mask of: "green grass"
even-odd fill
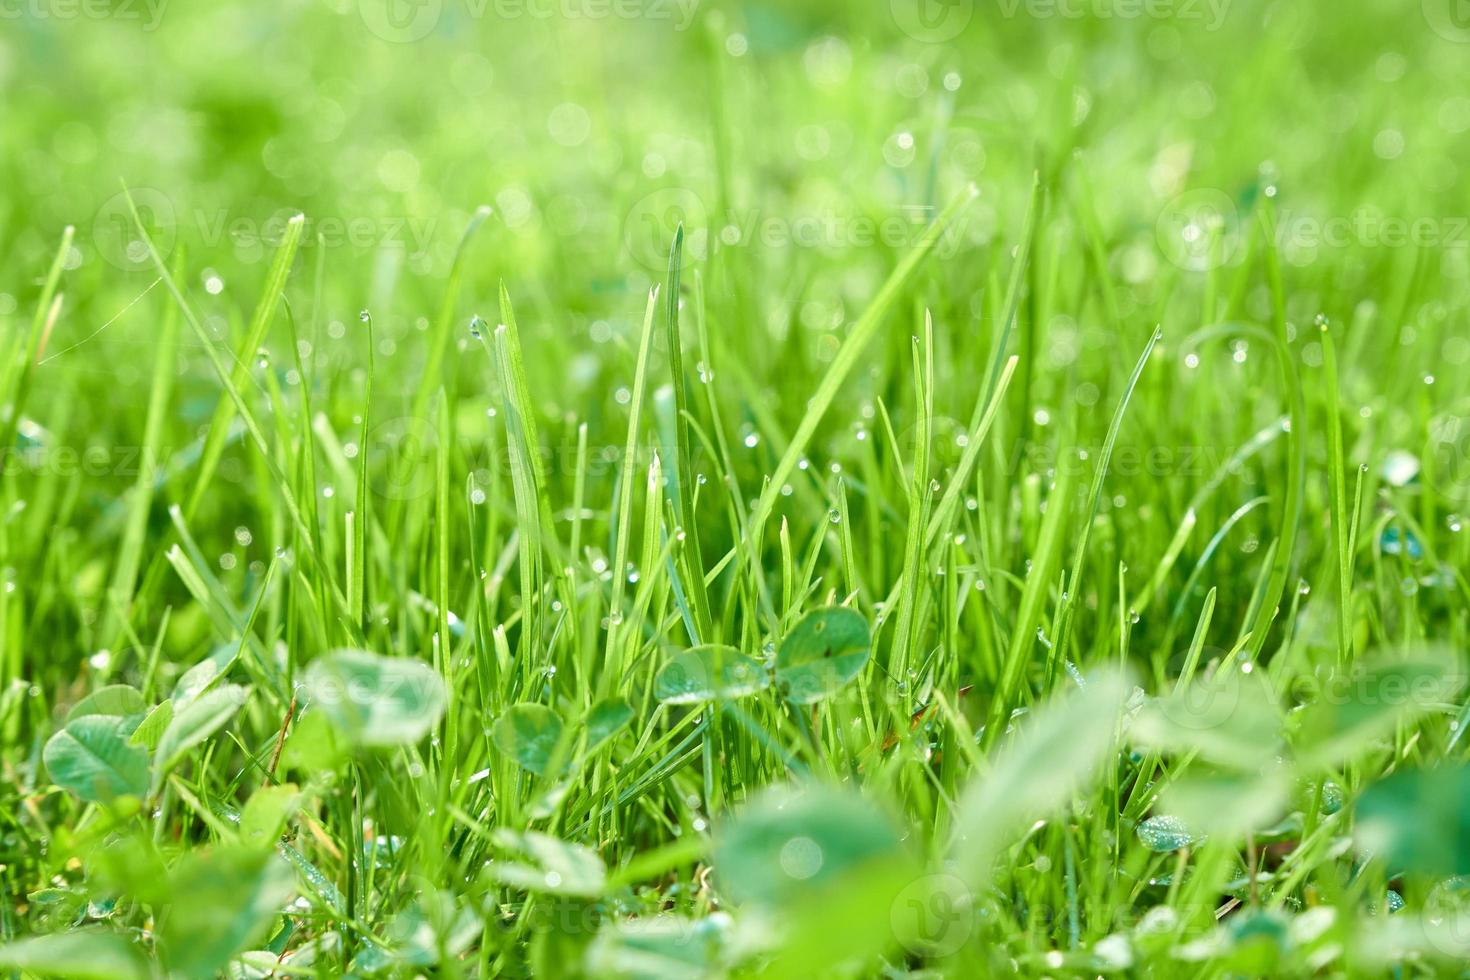
[[[1467,681],[1470,233],[1460,169],[1470,147],[1464,32],[1445,3],[1347,11],[1324,4],[820,4],[429,4],[239,3],[181,6],[28,4],[0,43],[0,872],[0,974],[51,976],[1461,976],[1470,953],[1470,686]]]

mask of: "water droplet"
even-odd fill
[[[1161,815],[1148,818],[1138,826],[1137,833],[1139,838],[1149,850],[1159,853],[1174,851],[1190,845],[1201,839],[1192,834],[1176,816]]]
[[[359,320],[365,323],[370,322],[371,318],[370,312],[364,308],[359,314]]]
[[[839,524],[841,521],[841,512],[836,508],[830,508],[828,514],[828,519],[831,524]]]
[[[1424,552],[1423,545],[1411,532],[1401,530],[1397,525],[1391,525],[1385,528],[1380,538],[1380,545],[1384,554],[1393,555],[1405,555],[1412,560],[1422,559]]]

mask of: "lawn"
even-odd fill
[[[0,0],[0,976],[103,978],[415,977],[1459,976],[1470,961],[1470,533],[1470,98],[1470,19],[1461,0],[1291,4],[1258,0],[493,0]]]

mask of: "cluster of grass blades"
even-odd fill
[[[1281,448],[1280,519],[1228,648],[1209,648],[1225,611],[1216,585],[1197,608],[1189,595],[1235,522],[1218,474],[1195,495],[1155,569],[1132,579],[1119,563],[1107,483],[1131,407],[1157,398],[1164,333],[1147,336],[1094,453],[1078,448],[1086,423],[1072,420],[1046,470],[1009,475],[995,435],[1005,425],[1019,360],[1008,349],[1029,250],[1017,248],[987,374],[955,456],[936,460],[934,322],[926,312],[912,342],[911,428],[896,436],[899,407],[882,405],[882,447],[847,468],[813,466],[814,436],[880,329],[893,330],[929,249],[974,196],[959,196],[895,270],[831,362],[791,435],[767,429],[774,466],[748,497],[711,375],[721,355],[681,279],[683,230],[675,234],[667,282],[651,291],[638,333],[623,455],[611,478],[592,479],[585,422],[570,476],[549,466],[508,286],[500,286],[498,326],[473,318],[504,449],[502,469],[471,469],[446,390],[424,397],[432,438],[373,446],[372,360],[351,433],[340,437],[308,400],[247,363],[270,325],[298,329],[284,289],[299,237],[284,240],[239,351],[218,348],[172,269],[154,252],[155,272],[172,295],[164,355],[181,320],[197,333],[225,396],[205,431],[191,503],[168,509],[172,545],[147,567],[140,557],[155,482],[139,480],[108,593],[122,649],[76,695],[7,697],[9,737],[33,740],[13,832],[48,840],[6,870],[25,877],[27,933],[0,948],[7,967],[59,975],[398,973],[680,975],[760,969],[762,976],[911,968],[1103,972],[1190,966],[1237,973],[1432,962],[1461,955],[1464,770],[1456,765],[1464,664],[1458,653],[1375,625],[1358,600],[1364,475],[1347,499],[1343,437],[1332,436],[1324,566],[1350,580],[1332,591],[1321,637],[1304,640],[1306,587],[1287,594],[1304,507],[1304,431],[1336,422],[1338,394],[1322,393],[1331,416],[1310,413],[1286,325],[1217,327],[1275,343],[1287,414],[1236,456]],[[214,571],[189,526],[225,446],[242,429],[259,463],[260,505],[283,542],[243,596]],[[1190,640],[1182,656],[1133,649],[1137,601]],[[211,652],[171,680],[159,653],[174,630],[191,629]],[[1163,589],[1214,513],[1221,521],[1177,602]],[[898,509],[893,547],[858,535],[872,507]],[[681,341],[695,337],[702,381],[689,384]],[[405,470],[429,473],[416,495],[393,494]],[[151,641],[135,634],[148,609],[162,613]],[[340,496],[318,492],[319,471],[336,473]]]

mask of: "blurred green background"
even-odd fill
[[[1325,219],[1368,207],[1390,216],[1447,218],[1465,211],[1460,169],[1470,141],[1470,98],[1463,87],[1470,19],[1456,22],[1454,0],[1343,5],[1220,0],[893,0],[870,4],[737,4],[707,0],[355,0],[190,4],[157,0],[7,0],[0,36],[0,253],[6,261],[0,327],[29,314],[26,303],[64,224],[78,227],[70,305],[77,331],[152,280],[131,254],[118,189],[124,180],[167,232],[160,240],[187,246],[197,282],[211,268],[227,294],[256,287],[282,216],[304,210],[327,241],[328,292],[337,318],[371,304],[387,339],[404,334],[424,312],[473,208],[488,203],[497,213],[484,268],[527,282],[566,335],[589,337],[596,318],[625,314],[662,253],[665,212],[683,208],[695,238],[755,220],[825,214],[911,220],[973,180],[984,192],[963,233],[970,244],[1009,247],[1035,169],[1051,174],[1083,148],[1116,265],[1146,303],[1159,216],[1179,192],[1204,186],[1240,201],[1266,170],[1293,212]],[[889,261],[881,247],[855,254],[824,232],[816,245],[747,249],[741,283],[760,314],[813,294],[840,323]],[[126,337],[102,335],[80,361],[108,361],[128,386]]]

